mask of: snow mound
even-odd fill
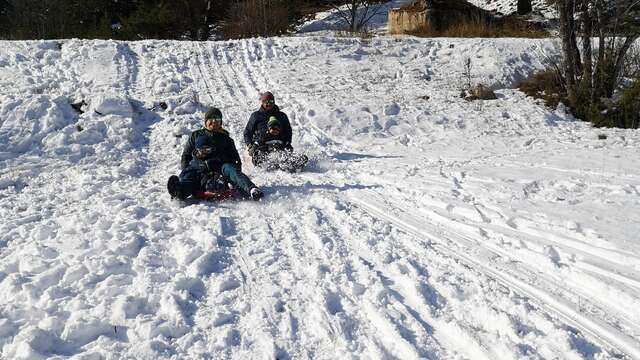
[[[46,137],[57,132],[76,121],[77,117],[66,98],[60,97],[53,98],[46,95],[33,96],[35,97],[17,99],[12,97],[0,97],[0,134],[0,152],[23,153],[35,148],[39,148]]]
[[[154,93],[158,95],[163,94],[167,94],[176,93],[180,92],[181,88],[179,81],[175,79],[158,79],[155,83],[153,87]]]
[[[100,94],[90,101],[90,110],[101,115],[118,115],[124,117],[133,117],[133,108],[130,102],[126,97],[116,94]]]

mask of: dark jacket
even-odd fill
[[[292,129],[287,115],[279,110],[276,104],[270,111],[265,110],[262,106],[259,110],[252,113],[244,131],[244,141],[246,145],[252,144],[263,145],[265,140],[264,138],[267,132],[267,124],[269,117],[274,116],[278,119],[281,129],[278,139],[283,141],[286,146],[290,146],[292,138]]]
[[[196,148],[197,139],[202,136],[206,136],[209,137],[210,141],[208,141],[214,149],[212,157],[219,166],[216,166],[216,169],[210,169],[213,171],[220,172],[219,167],[226,163],[231,163],[235,165],[240,169],[241,167],[241,161],[233,140],[229,136],[228,132],[225,130],[216,131],[216,132],[209,131],[203,128],[195,131],[191,134],[184,148],[181,159],[181,170],[187,168],[194,158],[193,153]]]

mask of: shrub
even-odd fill
[[[559,103],[566,98],[566,92],[564,88],[561,74],[555,69],[547,69],[536,73],[529,79],[522,81],[516,87],[527,95],[539,99],[543,99],[546,105],[553,108],[557,107]]]
[[[596,127],[638,128],[640,124],[640,78],[636,78],[628,87],[620,89],[613,98],[600,98],[593,101],[590,88],[583,86],[579,87],[576,93],[575,105],[569,107],[573,115],[582,120],[591,122]],[[546,69],[533,75],[530,79],[520,82],[517,86],[520,90],[529,96],[544,100],[545,105],[555,109],[560,102],[570,104],[562,76],[557,69]]]
[[[524,38],[540,38],[547,37],[550,35],[540,27],[515,18],[505,18],[500,20],[488,23],[484,21],[476,19],[465,21],[452,26],[446,30],[429,34],[426,36],[447,37],[456,37],[471,38],[475,37],[488,38],[513,37]]]
[[[229,14],[228,21],[222,26],[222,32],[225,38],[231,39],[251,37],[280,35],[285,33],[290,29],[292,15],[289,8],[276,4],[272,4],[263,0],[246,0],[232,5]]]
[[[638,128],[640,124],[640,79],[636,79],[631,86],[621,91],[616,101],[610,101],[607,105],[605,109],[595,116],[594,121],[594,126],[601,127]]]
[[[418,6],[406,6],[401,9],[405,11],[416,14],[426,10],[426,23],[421,30],[412,32],[412,35],[430,37],[463,37],[467,38],[480,37],[490,38],[497,37],[522,37],[531,38],[548,37],[549,35],[542,24],[525,20],[515,15],[503,17],[497,17],[490,13],[465,2],[451,2],[441,1],[432,4],[430,8],[422,8]]]

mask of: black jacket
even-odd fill
[[[213,155],[221,165],[225,163],[232,163],[241,169],[241,161],[233,140],[229,136],[228,132],[225,130],[216,131],[216,132],[209,131],[203,128],[192,132],[183,150],[181,158],[181,169],[185,169],[190,163],[193,158],[193,153],[196,147],[196,141],[199,136],[209,136],[214,148],[214,153]],[[215,169],[219,172],[221,169]]]
[[[279,110],[276,104],[271,111],[267,111],[262,106],[259,110],[252,113],[244,131],[244,141],[246,145],[252,144],[263,145],[265,140],[264,138],[267,131],[267,124],[269,117],[274,116],[278,119],[281,129],[278,139],[283,141],[286,146],[291,145],[292,135],[292,129],[287,115]]]

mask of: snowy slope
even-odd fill
[[[348,27],[343,19],[335,9],[331,9],[327,11],[317,13],[313,18],[306,21],[297,28],[297,32],[302,33],[317,32],[329,29],[334,30],[343,30]],[[388,10],[395,8],[399,8],[407,4],[412,2],[412,0],[391,0],[376,9],[375,16],[372,16],[367,24],[367,29],[380,33],[386,33],[388,29]],[[517,0],[467,0],[472,4],[483,9],[494,12],[500,15],[510,15],[517,12]],[[557,19],[558,15],[553,5],[547,4],[547,0],[533,0],[531,17],[534,18],[538,15],[544,20]],[[364,17],[364,10],[360,9],[358,16],[359,19]],[[342,8],[348,14],[346,6]]]
[[[640,211],[639,131],[594,129],[559,110],[549,110],[509,86],[544,65],[543,60],[558,53],[552,40],[425,39],[380,37],[367,41],[318,35],[313,36],[202,43],[154,41],[128,43],[110,41],[0,42],[0,292],[0,341],[3,359],[73,358],[78,359],[345,359],[579,359],[640,358]],[[221,106],[227,127],[238,144],[249,114],[257,107],[257,93],[269,88],[294,125],[294,146],[314,158],[309,170],[298,174],[254,170],[244,153],[244,171],[268,193],[262,202],[182,203],[171,201],[165,191],[166,178],[177,171],[185,135],[200,126],[205,105]],[[472,58],[474,81],[500,88],[496,101],[466,102],[458,97],[464,59]],[[85,113],[78,115],[68,103],[86,100]],[[167,109],[148,110],[161,101],[167,102]]]
[[[325,11],[316,13],[312,19],[309,19],[297,27],[297,32],[301,33],[318,32],[329,30],[345,30],[348,26],[343,16],[349,13],[349,7],[345,5],[340,8],[343,12],[342,16],[335,8]],[[388,13],[390,9],[399,8],[411,2],[411,0],[391,0],[383,4],[374,5],[368,8],[359,8],[355,19],[369,19],[366,23],[367,29],[376,32],[382,32],[386,33],[388,26]]]
[[[490,11],[495,11],[501,14],[509,15],[517,12],[517,0],[466,0],[477,6]],[[548,19],[554,19],[558,17],[558,15],[553,5],[549,5],[547,0],[532,0],[532,7],[533,13],[541,14]]]

